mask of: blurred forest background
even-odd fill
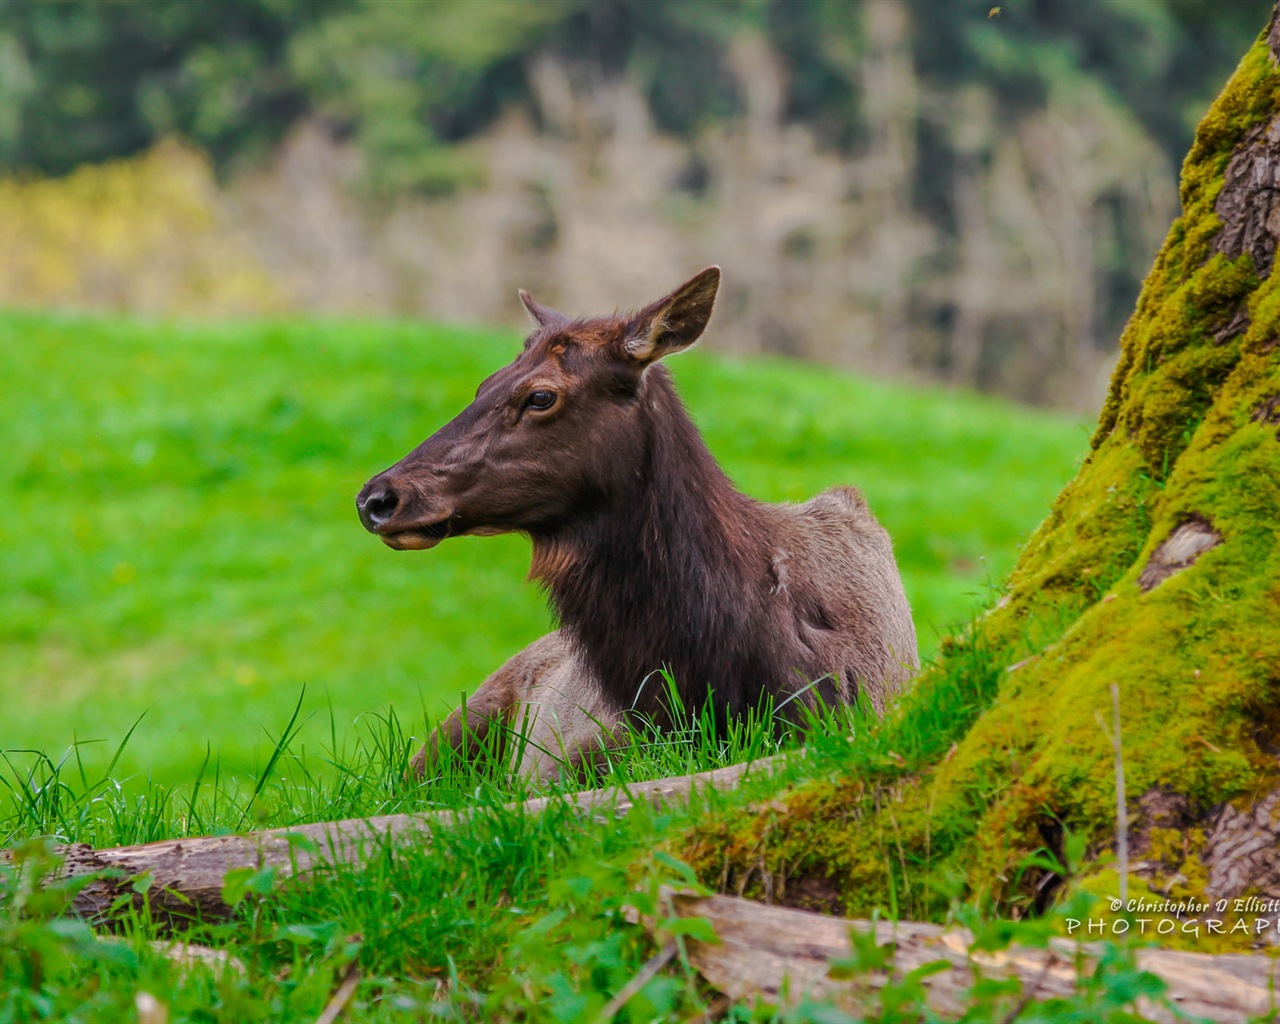
[[[517,323],[516,286],[573,312],[645,300],[708,262],[726,266],[716,346],[805,357],[899,378],[935,379],[1076,410],[1096,409],[1119,331],[1176,204],[1176,171],[1197,119],[1266,18],[1271,0],[685,0],[309,0],[0,0],[0,303],[185,315],[312,311]]]

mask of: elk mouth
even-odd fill
[[[379,534],[380,538],[385,545],[395,550],[424,550],[432,548],[452,534],[450,519],[444,519],[431,524]]]

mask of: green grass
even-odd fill
[[[808,772],[829,770],[846,756],[851,725],[861,733],[862,711],[843,709],[810,717],[807,753],[772,774],[749,777],[736,792],[704,792],[689,805],[658,809],[643,802],[626,818],[584,817],[567,805],[553,804],[541,815],[511,805],[529,794],[525,784],[469,763],[451,762],[427,785],[405,783],[406,741],[394,717],[365,720],[342,744],[318,757],[282,742],[273,773],[254,788],[208,775],[193,783],[124,792],[111,773],[93,778],[77,764],[36,760],[25,778],[3,765],[0,774],[19,808],[0,828],[0,844],[18,855],[16,870],[0,861],[0,1020],[39,1018],[112,1021],[127,1013],[138,990],[153,993],[170,1008],[172,1020],[315,1020],[340,974],[354,964],[364,979],[349,1019],[372,1021],[430,1018],[590,1020],[653,952],[644,929],[627,920],[626,905],[659,910],[653,898],[660,883],[692,884],[689,870],[660,849],[662,839],[708,813],[771,795]],[[335,864],[287,885],[275,885],[269,869],[240,879],[241,900],[232,921],[195,923],[183,936],[230,952],[249,968],[216,981],[208,970],[178,970],[148,945],[166,934],[143,914],[127,912],[116,922],[114,943],[62,916],[70,886],[40,877],[53,863],[33,835],[108,846],[386,812],[462,808],[478,810],[422,842],[396,843],[357,863]],[[620,746],[608,782],[701,770],[795,747],[798,735],[779,736],[762,718],[719,737],[709,713],[684,730],[656,735],[641,729]],[[694,985],[665,976],[646,988],[635,1003],[659,1011],[705,1005],[708,996]]]
[[[238,903],[231,921],[196,923],[182,938],[223,949],[244,965],[243,971],[177,967],[151,944],[173,940],[142,912],[124,912],[112,937],[62,915],[72,886],[44,875],[54,864],[38,843],[16,844],[17,867],[0,864],[0,1019],[110,1022],[131,1018],[138,993],[148,993],[166,1006],[170,1022],[315,1021],[341,980],[358,971],[358,985],[344,1018],[353,1022],[475,1020],[580,1022],[714,1019],[737,1023],[863,1021],[831,1005],[804,1004],[796,1009],[719,1001],[679,959],[638,989],[616,1019],[601,1011],[641,971],[658,946],[631,908],[658,925],[661,936],[704,935],[706,925],[670,918],[658,896],[660,885],[698,886],[692,870],[668,853],[668,845],[693,825],[769,804],[787,785],[861,765],[872,778],[896,771],[925,747],[942,745],[993,697],[991,689],[967,672],[912,694],[909,712],[874,724],[847,710],[811,719],[805,745],[776,774],[749,776],[736,791],[698,793],[687,806],[654,807],[643,801],[625,818],[583,814],[554,801],[541,815],[510,806],[523,787],[464,765],[451,765],[442,780],[420,786],[403,783],[404,742],[393,721],[366,722],[355,747],[332,759],[337,771],[311,773],[311,757],[284,747],[255,801],[241,785],[222,791],[218,780],[127,795],[108,776],[90,783],[71,765],[41,764],[28,781],[29,803],[18,824],[21,835],[47,834],[104,845],[392,810],[468,807],[478,812],[434,831],[430,840],[367,845],[363,862],[334,864],[283,885],[272,870],[243,869],[227,879]],[[715,764],[777,749],[772,728],[747,728],[729,744],[709,733],[709,720],[677,736],[642,736],[625,748],[618,774],[641,777]],[[1028,1019],[1137,1020],[1120,1012],[1139,995],[1160,996],[1162,983],[1135,970],[1131,951],[1112,949],[1074,996],[1038,1005]],[[892,951],[863,946],[841,968],[882,1021],[920,1021],[921,989],[914,978],[883,978]],[[1034,946],[1063,931],[1064,916],[1086,917],[1090,897],[1082,894],[1048,918],[1019,924],[986,921],[958,902],[951,907],[989,953],[1015,940]],[[1005,982],[973,990],[968,1021],[1006,1021],[1023,993]]]
[[[304,684],[307,688],[294,752],[335,752],[360,717],[396,710],[404,733],[422,735],[422,715],[443,713],[507,657],[549,628],[549,614],[536,588],[526,582],[528,542],[516,537],[453,540],[426,554],[394,554],[365,534],[354,517],[353,495],[366,478],[397,459],[470,400],[479,379],[512,358],[517,339],[497,332],[410,324],[327,321],[193,326],[112,319],[8,314],[0,316],[0,432],[5,454],[0,466],[0,676],[0,749],[36,749],[58,761],[75,740],[90,775],[100,772],[134,722],[145,713],[113,772],[135,789],[144,776],[165,784],[191,780],[210,752],[221,773],[251,777],[264,766]],[[839,482],[859,486],[892,535],[927,654],[948,625],[969,615],[1072,472],[1086,439],[1083,427],[1057,417],[971,396],[873,383],[808,365],[714,358],[714,329],[703,351],[672,361],[678,385],[713,450],[742,489],[765,500],[796,500]]]

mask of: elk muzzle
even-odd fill
[[[412,490],[400,485],[384,473],[374,477],[361,489],[356,499],[357,512],[364,528],[379,537],[387,546],[397,550],[423,550],[433,547],[453,533],[453,524],[448,514],[423,516],[415,513]]]

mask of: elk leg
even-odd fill
[[[438,764],[441,744],[457,752],[464,758],[473,758],[486,747],[489,735],[495,726],[506,726],[516,702],[516,692],[505,672],[510,662],[480,686],[464,703],[433,731],[427,741],[410,762],[409,771],[411,777],[421,779],[426,776],[428,764]]]
[[[522,709],[531,706],[536,713],[540,703],[537,697],[551,678],[559,680],[574,675],[571,665],[573,661],[566,642],[558,631],[541,638],[514,656],[483,682],[464,704],[439,726],[410,763],[410,775],[420,779],[425,777],[428,765],[438,762],[440,748],[443,743],[464,757],[473,757],[490,745],[490,734],[496,726],[504,732],[513,727],[519,729],[527,725]],[[522,764],[521,771],[527,773],[528,768]]]
[[[623,717],[623,711],[606,697],[595,675],[559,633],[546,637],[539,673],[530,677],[521,692],[513,731],[519,733],[519,774],[549,782],[565,776],[580,780],[599,768],[607,750],[614,742],[613,732]]]

